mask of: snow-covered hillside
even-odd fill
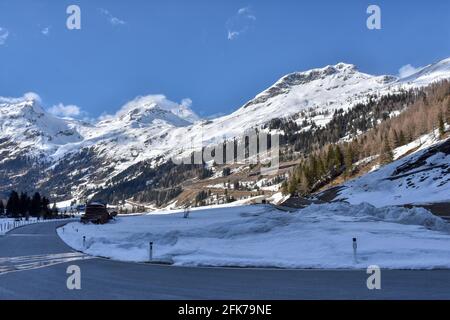
[[[230,137],[238,136],[243,130],[259,126],[274,118],[281,118],[302,112],[312,110],[317,113],[328,111],[330,115],[328,119],[318,116],[313,120],[319,125],[325,125],[331,118],[333,111],[339,109],[347,109],[359,103],[367,101],[370,96],[379,96],[390,93],[394,93],[406,88],[426,86],[431,83],[450,78],[450,57],[437,63],[427,66],[416,73],[406,78],[399,78],[387,75],[375,76],[360,72],[355,65],[343,63],[302,72],[297,72],[284,76],[273,85],[258,95],[232,114],[215,119],[210,123],[201,128],[207,135],[207,140],[219,139],[223,136]]]
[[[9,103],[0,101],[0,146],[1,162],[14,157],[18,153],[24,152],[28,155],[37,156],[39,152],[52,153],[60,147],[65,145],[79,142],[83,139],[79,133],[68,123],[65,120],[57,118],[44,111],[37,100],[30,99],[14,103]]]
[[[389,205],[418,204],[437,202],[450,202],[450,139],[443,141],[437,140],[434,134],[429,134],[409,144],[395,150],[394,155],[398,157],[403,154],[413,151],[413,153],[407,156],[366,174],[358,178],[345,183],[336,200],[344,200],[354,204],[366,202],[378,207]]]
[[[393,76],[374,76],[359,72],[355,66],[343,63],[303,72],[292,73],[282,78],[269,88],[231,114],[207,121],[201,121],[190,108],[190,100],[184,100],[179,104],[171,102],[162,95],[139,97],[123,106],[115,115],[105,116],[98,123],[92,124],[66,119],[59,119],[45,112],[39,105],[39,101],[29,96],[19,99],[8,99],[9,103],[0,102],[0,152],[3,160],[8,161],[7,168],[16,168],[18,164],[10,162],[20,157],[23,180],[33,176],[38,185],[49,184],[52,176],[39,180],[37,171],[31,172],[30,156],[38,158],[42,166],[39,172],[49,172],[58,166],[58,172],[64,171],[57,180],[65,186],[61,192],[70,192],[74,196],[91,189],[107,184],[111,178],[144,161],[156,165],[176,156],[189,154],[199,141],[205,145],[218,143],[224,139],[242,136],[246,130],[260,126],[274,118],[287,117],[302,112],[328,112],[329,118],[321,115],[311,119],[319,125],[325,125],[335,109],[347,109],[373,96],[396,92],[403,88],[419,87],[450,77],[449,58],[422,69],[416,74],[401,80]],[[0,165],[0,181],[5,185],[17,185],[21,178]]]
[[[147,142],[144,148],[137,147],[137,157],[128,160],[134,163],[160,155],[173,156],[185,151],[185,154],[192,151],[191,147],[199,141],[206,145],[220,142],[225,138],[232,138],[241,136],[246,130],[257,127],[274,118],[285,117],[311,109],[319,112],[327,110],[331,113],[336,109],[347,109],[360,102],[366,101],[370,95],[381,95],[396,92],[405,86],[404,81],[393,76],[373,76],[359,72],[355,66],[342,63],[333,66],[290,74],[277,81],[274,85],[231,114],[207,121],[198,122],[190,126],[177,126],[168,130],[155,130],[158,134],[154,135],[152,130],[151,132],[141,131],[139,136]],[[450,77],[450,73],[445,63],[448,59],[435,65],[427,67],[430,82],[424,81],[423,77],[418,77],[421,86],[431,82]],[[119,113],[115,121],[119,127],[122,122]],[[326,124],[326,119],[315,119],[322,125]],[[115,149],[116,155],[122,154],[121,149]],[[408,87],[414,86],[414,81],[408,81]],[[129,134],[124,129],[124,135]],[[109,150],[115,146],[108,146]],[[128,146],[126,149],[135,149]],[[143,144],[138,142],[138,146]]]
[[[79,143],[67,144],[50,156],[55,160],[61,159],[69,153],[76,152],[84,148],[92,148],[98,156],[109,160],[113,163],[119,162],[124,164],[115,168],[116,172],[120,172],[131,164],[146,159],[158,156],[162,153],[155,145],[164,145],[164,137],[177,128],[188,126],[199,119],[188,106],[175,104],[169,101],[163,96],[156,96],[139,97],[123,106],[115,115],[106,117],[94,126],[83,128],[84,139]]]
[[[426,85],[432,82],[438,81],[444,78],[448,78],[448,74],[450,73],[450,58],[447,58],[438,62],[434,64],[429,65],[419,70],[415,73],[409,76],[399,79],[398,82],[406,85],[418,86],[416,85]]]
[[[368,204],[354,205],[343,203],[316,205],[291,213],[277,210],[270,206],[218,206],[192,210],[188,219],[183,219],[183,212],[170,211],[132,217],[121,217],[111,223],[102,226],[73,223],[57,230],[59,235],[71,247],[89,254],[127,261],[149,261],[149,242],[153,242],[153,259],[178,265],[279,267],[288,268],[365,268],[374,264],[384,268],[425,268],[450,268],[450,225],[421,208],[408,209],[396,207],[376,208]],[[358,250],[355,262],[353,254],[352,240],[357,237]],[[87,236],[85,245],[82,236]]]

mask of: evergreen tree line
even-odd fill
[[[339,109],[335,110],[331,120],[324,126],[318,126],[309,119],[303,119],[300,125],[293,119],[274,119],[265,126],[270,129],[278,129],[284,132],[280,140],[280,145],[286,145],[290,151],[299,152],[304,154],[308,154],[326,145],[326,144],[339,142],[343,137],[355,137],[362,132],[365,132],[377,126],[379,122],[389,119],[390,114],[401,111],[413,104],[416,100],[425,95],[422,90],[414,89],[407,91],[401,91],[396,94],[391,94],[377,98],[372,95],[367,103],[359,103],[352,108],[346,111]],[[308,130],[301,130],[308,127]]]
[[[443,81],[443,82],[431,85],[423,90],[423,94],[419,95],[413,103],[403,112],[380,123],[372,129],[356,138],[357,147],[361,154],[359,158],[363,158],[379,154],[382,165],[390,160],[389,154],[393,149],[411,142],[428,133],[436,134],[436,138],[442,138],[445,134],[445,123],[450,124],[450,81]]]
[[[95,190],[95,194],[93,200],[101,200],[114,204],[131,198],[135,201],[145,202],[149,203],[154,202],[159,205],[167,202],[179,195],[182,191],[180,185],[187,180],[199,177],[206,177],[212,174],[212,171],[201,165],[195,165],[185,164],[177,165],[170,161],[164,163],[156,167],[153,166],[151,162],[143,161],[128,168],[111,179],[109,183],[104,187]],[[131,181],[128,177],[134,177]]]
[[[37,191],[31,198],[27,194],[23,192],[19,194],[17,191],[12,191],[7,201],[5,206],[2,200],[0,200],[0,215],[6,215],[10,217],[17,218],[21,218],[23,217],[27,219],[31,216],[32,217],[42,218],[47,219],[55,217],[58,213],[55,203],[51,209],[49,208],[50,202],[48,198],[42,197]]]
[[[392,162],[394,158],[394,149],[414,141],[424,134],[432,132],[442,138],[446,134],[445,123],[450,124],[450,82],[444,81],[419,91],[414,91],[414,99],[410,100],[411,95],[403,93],[399,96],[388,96],[380,100],[381,105],[388,105],[391,98],[393,106],[407,98],[408,108],[395,116],[390,116],[378,124],[373,123],[373,128],[355,137],[349,142],[328,143],[315,149],[308,154],[292,172],[288,180],[283,185],[283,193],[306,195],[315,191],[339,176],[346,180],[355,174],[355,162],[373,156],[378,156],[379,165],[383,165]],[[377,110],[376,113],[380,114],[385,108],[371,102],[367,103]],[[341,113],[343,117],[333,118],[335,123],[340,123],[343,119],[348,118],[345,113]],[[359,105],[359,109],[366,109],[366,107]],[[351,109],[346,113],[352,113]]]

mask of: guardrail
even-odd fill
[[[11,221],[2,221],[3,219],[0,219],[0,235],[4,235],[14,229],[24,226],[32,224],[51,222],[60,221],[64,221],[76,219],[77,218],[66,218],[62,219],[39,219],[41,220],[36,219],[13,221],[12,222],[9,218],[4,220],[9,220]]]

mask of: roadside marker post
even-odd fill
[[[83,248],[86,248],[86,236],[83,236]]]
[[[152,261],[153,259],[153,242],[149,242],[149,261]]]
[[[353,251],[354,261],[355,263],[359,262],[357,260],[357,239],[355,238],[353,238]]]

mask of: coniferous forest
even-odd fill
[[[337,110],[332,119],[326,126],[303,132],[297,133],[296,128],[292,123],[285,128],[295,128],[291,131],[287,130],[283,141],[288,145],[292,144],[293,148],[287,147],[283,155],[289,158],[296,152],[303,154],[301,163],[294,169],[288,181],[283,184],[283,193],[306,195],[315,191],[338,176],[342,177],[344,181],[352,177],[355,172],[354,164],[360,160],[370,157],[377,157],[380,165],[387,164],[393,160],[393,149],[400,147],[413,141],[426,133],[435,132],[440,136],[445,135],[445,122],[450,124],[450,81],[444,81],[420,90],[416,89],[403,92],[397,95],[388,95],[377,100],[372,99],[366,104],[360,104],[347,111]],[[283,127],[282,122],[278,122],[276,127]]]
[[[37,192],[31,197],[26,193],[21,192],[20,194],[16,191],[12,191],[10,195],[5,204],[1,199],[0,202],[0,217],[5,216],[13,218],[23,218],[27,219],[31,217],[46,219],[54,218],[58,216],[58,211],[55,204],[50,208],[50,200],[46,197],[41,195]]]

